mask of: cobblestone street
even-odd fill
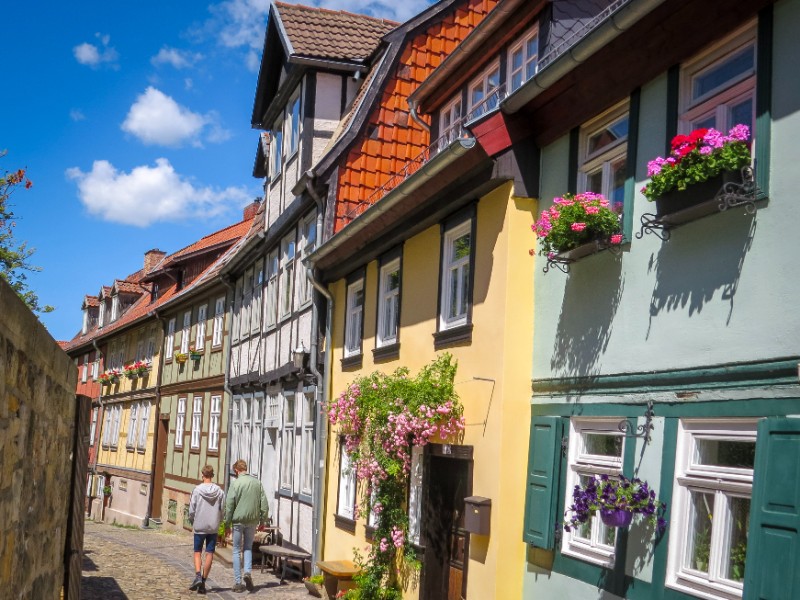
[[[194,577],[192,543],[192,536],[158,531],[126,528],[86,521],[82,575],[82,600],[129,600],[149,599],[170,600],[197,596],[196,592],[189,591],[188,587]],[[294,580],[282,585],[271,572],[262,574],[255,566],[252,574],[255,587],[254,593],[232,593],[233,570],[215,559],[207,585],[207,598],[229,600],[255,597],[282,600],[310,598],[304,584]]]

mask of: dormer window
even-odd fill
[[[99,308],[98,326],[103,327],[105,323],[105,301],[101,300]]]
[[[112,297],[111,314],[111,319],[110,317],[111,322],[115,321],[119,316],[119,297],[120,296],[116,295]]]
[[[460,137],[461,131],[462,103],[460,95],[454,99],[443,108],[440,113],[440,150],[445,148],[456,139]]]
[[[89,311],[87,306],[83,310],[83,315],[82,329],[81,331],[83,336],[87,333],[89,325]]]
[[[538,27],[535,27],[527,32],[524,37],[510,47],[508,54],[508,76],[509,92],[513,92],[536,74],[538,63]]]
[[[469,111],[469,120],[475,119],[496,108],[499,103],[499,98],[497,92],[500,81],[500,70],[498,61],[494,61],[470,84],[468,93]]]

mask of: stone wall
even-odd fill
[[[73,437],[76,408],[75,396],[77,372],[71,360],[4,280],[0,277],[0,589],[9,591],[17,598],[58,599],[64,576],[64,555],[71,492]]]

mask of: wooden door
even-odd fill
[[[165,464],[166,460],[169,429],[169,414],[162,414],[158,422],[158,426],[157,439],[155,453],[156,458],[155,463],[155,468],[151,493],[151,517],[157,519],[161,519],[161,509],[163,494],[163,488]]]

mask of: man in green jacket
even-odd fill
[[[233,588],[233,592],[253,591],[253,584],[251,575],[252,567],[252,546],[256,529],[259,522],[266,520],[268,513],[267,499],[263,487],[258,479],[246,473],[248,464],[243,460],[238,460],[233,464],[233,469],[236,475],[236,479],[230,486],[227,495],[224,520],[227,525],[233,524],[233,565],[235,584]],[[242,580],[240,555],[243,551],[244,558],[244,586]]]

